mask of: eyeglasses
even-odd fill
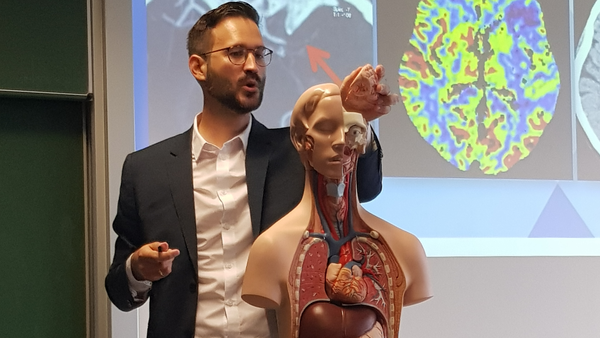
[[[203,53],[198,55],[202,56],[217,52],[223,51],[227,51],[228,58],[232,64],[237,65],[241,65],[245,63],[247,59],[249,52],[253,52],[252,53],[258,66],[265,67],[270,64],[273,51],[270,49],[263,46],[258,47],[253,49],[246,48],[242,46],[232,46],[228,47]]]

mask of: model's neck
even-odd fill
[[[346,178],[339,180],[327,178],[318,173],[315,178],[317,179],[318,183],[317,198],[322,211],[330,223],[329,226],[336,226],[342,223],[346,219],[348,208],[348,191],[346,184],[348,183]],[[338,189],[339,195],[333,192]]]
[[[206,141],[222,149],[223,144],[242,132],[247,127],[251,117],[250,113],[244,114],[228,111],[216,111],[209,109],[204,109],[198,122],[198,131]]]

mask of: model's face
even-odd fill
[[[253,53],[249,53],[245,63],[241,65],[235,65],[229,61],[227,50],[207,55],[207,70],[205,84],[205,95],[209,95],[229,109],[241,114],[245,114],[257,109],[261,105],[266,78],[266,67],[257,66]],[[263,45],[262,37],[256,24],[251,20],[239,17],[230,17],[222,21],[211,31],[213,44],[210,51],[233,46],[241,46],[245,48],[252,49]]]
[[[348,114],[356,114],[344,112],[342,108],[341,97],[337,95],[322,98],[308,121],[308,130],[306,133],[307,142],[312,143],[312,150],[308,150],[308,158],[311,166],[319,173],[328,178],[335,179],[341,179],[350,171],[354,169],[353,155],[357,152],[352,142],[356,137],[357,133],[364,134],[364,122],[354,122],[347,119]]]

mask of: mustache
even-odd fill
[[[246,73],[237,83],[244,84],[250,81],[255,81],[257,85],[261,85],[264,81],[264,78],[261,78],[258,74],[254,73]]]

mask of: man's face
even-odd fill
[[[261,105],[266,78],[266,68],[257,65],[253,55],[249,53],[245,63],[241,65],[234,65],[229,61],[227,50],[206,55],[208,63],[205,84],[205,94],[210,96],[231,110],[241,114],[245,114],[257,109]],[[211,31],[213,44],[210,51],[233,46],[242,46],[246,48],[255,48],[263,45],[262,37],[258,28],[254,22],[248,19],[239,17],[231,17],[223,20]]]
[[[357,132],[364,133],[364,125],[357,127],[349,126],[345,118],[346,113],[342,108],[341,97],[337,95],[326,97],[320,100],[315,110],[308,121],[308,130],[306,134],[307,141],[311,144],[313,150],[308,150],[308,159],[312,167],[319,173],[328,178],[341,180],[347,172],[353,170],[354,166],[352,161],[356,150],[349,148],[346,142],[347,136],[346,129],[355,136]]]

